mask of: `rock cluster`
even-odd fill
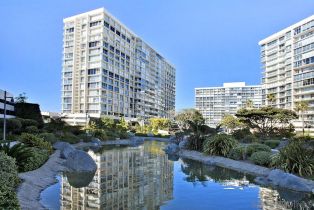
[[[64,163],[65,168],[66,166],[66,171],[71,172],[90,172],[95,173],[97,169],[97,166],[95,162],[88,153],[84,152],[85,151],[75,149],[73,146],[68,143],[64,142],[58,142],[53,145],[54,149],[60,150],[60,157],[67,160]]]

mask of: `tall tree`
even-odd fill
[[[235,129],[241,127],[242,123],[237,118],[232,115],[225,115],[221,121],[221,125],[226,128],[228,133],[232,132]]]
[[[309,110],[309,105],[308,101],[299,101],[301,102],[296,102],[295,111],[298,112],[301,117],[302,121],[302,129],[303,137],[305,132],[304,129],[304,118],[305,112]]]
[[[297,118],[297,114],[294,111],[267,106],[268,107],[263,107],[259,109],[241,109],[237,112],[236,116],[240,119],[240,121],[248,125],[250,128],[255,129],[263,136],[266,137],[270,136],[273,134],[290,129],[291,121],[292,120]]]

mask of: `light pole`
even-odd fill
[[[3,140],[6,141],[6,107],[7,99],[11,99],[11,102],[13,102],[13,97],[11,97],[7,96],[7,91],[4,91],[4,112],[3,116],[4,114],[3,127]]]

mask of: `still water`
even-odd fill
[[[57,184],[50,186],[41,193],[41,203],[49,209],[88,209],[133,210],[154,210],[158,209],[165,210],[201,210],[206,209],[229,210],[246,210],[265,209],[269,210],[296,209],[314,209],[314,200],[310,195],[279,189],[275,190],[258,186],[253,183],[255,177],[223,168],[205,165],[198,162],[174,157],[168,157],[163,150],[165,144],[161,142],[149,141],[137,147],[105,147],[100,151],[88,151],[97,164],[98,168],[95,174],[59,174]]]

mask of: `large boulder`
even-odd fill
[[[167,145],[164,149],[164,151],[168,154],[176,154],[178,153],[180,149],[178,145],[174,143],[171,143]]]
[[[179,147],[181,149],[187,149],[188,143],[188,137],[185,136],[181,142],[180,140]]]
[[[54,149],[59,150],[60,150],[60,156],[61,158],[66,159],[68,158],[69,154],[76,150],[72,145],[66,142],[56,142],[53,146]]]
[[[79,150],[74,150],[76,151],[71,152],[68,157],[64,164],[67,170],[65,171],[70,172],[94,172],[97,170],[97,166],[95,162],[91,157],[90,155],[83,151]]]
[[[307,180],[289,173],[287,173],[283,171],[278,169],[275,169],[271,171],[267,177],[257,177],[255,180],[257,183],[265,185],[271,185],[292,190],[303,192],[311,192],[314,188],[314,182],[309,180]]]
[[[286,140],[280,141],[280,144],[274,149],[281,150],[286,147],[289,143],[289,141],[285,139]]]

